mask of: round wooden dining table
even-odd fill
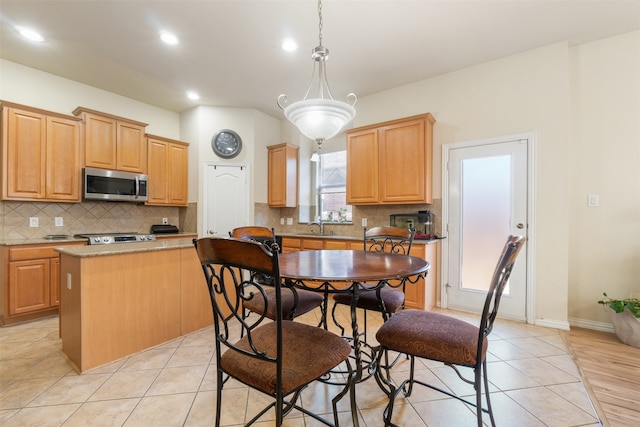
[[[327,295],[333,293],[347,292],[353,295],[351,307],[352,339],[356,367],[353,386],[363,378],[363,365],[360,334],[358,330],[356,304],[360,292],[372,292],[378,287],[386,285],[398,286],[405,278],[415,283],[419,277],[425,277],[431,265],[422,258],[401,254],[355,250],[309,250],[281,254],[279,258],[280,274],[288,286],[325,293],[325,300],[323,304],[323,319],[321,325],[327,328]],[[362,288],[365,282],[368,289]]]

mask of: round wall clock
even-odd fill
[[[214,153],[223,158],[233,158],[239,154],[242,148],[242,141],[239,135],[233,131],[228,129],[224,129],[219,131],[212,137],[211,146]]]

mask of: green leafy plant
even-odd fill
[[[613,299],[609,298],[607,294],[603,293],[604,298],[598,301],[598,303],[604,306],[608,306],[617,313],[620,313],[627,309],[637,318],[640,318],[640,299],[636,298],[621,299]]]

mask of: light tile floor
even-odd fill
[[[61,354],[61,342],[58,336],[58,318],[54,317],[25,324],[0,329],[0,426],[210,426],[214,424],[215,406],[215,366],[213,329],[208,328],[79,375]],[[498,426],[549,426],[560,427],[601,425],[582,383],[578,371],[558,331],[499,319],[491,336],[488,359],[492,401]],[[476,426],[474,411],[460,402],[418,385],[410,398],[397,398],[393,421],[402,426]],[[225,385],[223,426],[239,426],[256,414],[268,399],[238,383]],[[372,378],[358,385],[357,396],[360,425],[364,427],[382,427],[382,412],[387,400]],[[419,376],[463,394],[473,395],[472,387],[461,382],[450,369],[438,363],[420,362]],[[331,407],[326,396],[333,396],[336,387],[318,384],[303,391],[303,406],[328,414]],[[294,411],[287,417],[285,425],[289,427],[317,426],[322,425]],[[341,425],[348,426],[352,424],[346,398],[339,405]],[[369,312],[369,336],[373,338],[378,315]],[[393,369],[398,379],[408,369],[408,362],[404,361]],[[463,313],[443,311],[476,324],[477,317]],[[255,425],[261,427],[274,425],[269,412]],[[310,313],[299,319],[312,324],[317,322],[316,313]]]

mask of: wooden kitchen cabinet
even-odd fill
[[[297,207],[298,185],[298,157],[299,147],[288,143],[285,143],[267,147],[268,151],[268,205],[271,207]]]
[[[420,278],[416,284],[407,283],[405,287],[405,307],[426,310],[432,309],[436,304],[437,263],[437,255],[438,243],[434,242],[422,244],[418,244],[414,243],[409,254],[424,259],[430,263],[430,268],[426,278]]]
[[[60,262],[59,255],[54,248],[66,245],[78,245],[78,243],[62,243],[53,245],[29,245],[9,246],[3,247],[2,274],[2,306],[0,316],[1,324],[9,324],[57,314],[60,301]]]
[[[81,166],[80,122],[78,118],[5,102],[2,103],[2,200],[71,202],[81,202]]]
[[[74,109],[73,114],[82,118],[83,124],[83,135],[85,151],[84,166],[90,167],[139,173],[147,173],[147,142],[145,136],[145,129],[147,124],[80,107]]]
[[[432,203],[432,138],[434,119],[432,114],[425,114],[353,129],[347,131],[347,186],[346,193],[347,203],[352,205],[375,204],[397,204]]]
[[[187,206],[188,202],[188,144],[186,143],[152,135],[147,135],[148,147],[148,162],[149,194],[147,205],[182,206]]]

